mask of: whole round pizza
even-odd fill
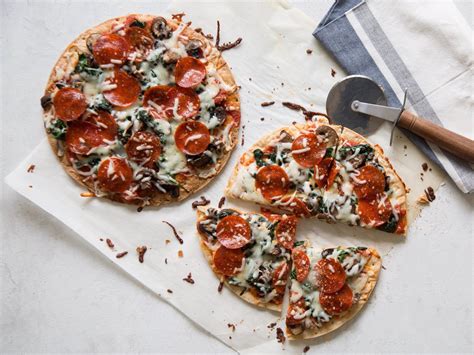
[[[44,123],[52,148],[69,175],[95,195],[128,204],[155,205],[181,200],[204,186],[222,169],[237,141],[240,119],[240,104],[235,81],[219,50],[203,34],[192,29],[179,18],[171,20],[149,15],[131,15],[112,19],[83,33],[69,45],[56,64],[50,76],[41,104],[44,110]]]

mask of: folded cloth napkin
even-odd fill
[[[471,91],[472,69],[472,31],[465,20],[451,1],[430,1],[416,2],[410,1],[336,0],[313,34],[334,57],[348,74],[359,74],[369,76],[381,85],[386,92],[388,104],[392,106],[401,106],[404,90],[408,89],[408,107],[418,115],[458,133],[472,138],[472,107],[473,101]],[[440,149],[435,145],[405,131],[408,138],[422,150],[425,154],[444,169],[462,191],[467,193],[474,191],[474,171],[471,165]]]

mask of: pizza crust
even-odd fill
[[[376,250],[372,249],[367,249],[370,251],[371,255],[365,266],[361,273],[366,273],[368,277],[365,285],[360,294],[358,302],[351,307],[346,313],[333,317],[329,322],[323,323],[320,328],[310,329],[305,329],[301,334],[295,335],[290,332],[288,327],[286,331],[288,340],[310,339],[320,337],[329,333],[341,327],[355,316],[363,307],[367,302],[376,285],[382,265],[382,261],[380,256]]]
[[[253,305],[267,309],[272,311],[281,312],[282,310],[282,304],[268,303],[263,302],[249,291],[242,292],[243,288],[235,285],[230,285],[223,276],[218,273],[214,267],[213,262],[213,252],[203,241],[198,231],[198,236],[200,240],[200,247],[209,265],[218,279],[222,282],[236,295],[247,302]],[[198,216],[197,223],[205,217],[204,208],[198,208],[197,215]],[[234,208],[233,209],[240,213],[241,212]]]
[[[86,41],[91,34],[106,32],[123,23],[128,16],[133,16],[141,21],[149,21],[156,17],[152,15],[130,14],[130,15],[114,18],[107,21],[80,34],[64,51],[54,66],[45,89],[45,95],[55,91],[55,82],[64,78],[65,73],[69,73],[73,71],[78,61],[79,53],[88,52]],[[215,171],[204,178],[195,175],[187,176],[185,180],[180,182],[180,194],[176,199],[167,194],[159,194],[149,200],[148,206],[159,206],[164,204],[183,200],[206,186],[223,168],[227,162],[238,140],[239,126],[234,124],[229,133],[229,146],[218,159],[214,167]],[[232,108],[240,112],[240,100],[237,91],[238,89],[232,72],[220,53],[206,37],[187,26],[183,32],[190,40],[197,39],[204,44],[204,50],[209,49],[210,54],[207,58],[209,62],[214,64],[222,80],[233,89],[229,94],[227,101],[232,103]],[[46,131],[50,146],[66,172],[71,178],[81,185],[87,188],[90,192],[96,193],[92,182],[84,181],[84,177],[76,172],[64,155],[63,141],[58,140]],[[126,202],[114,195],[102,196],[117,202],[141,205],[141,201]],[[168,26],[174,30],[180,24],[174,20],[166,19]],[[43,114],[45,118],[53,108],[49,107]],[[227,122],[231,121],[233,117],[227,116]]]
[[[316,122],[309,123],[298,123],[291,126],[283,127],[264,136],[249,148],[242,156],[236,164],[225,188],[224,194],[228,197],[239,199],[241,197],[233,192],[233,188],[236,184],[239,173],[239,169],[243,168],[242,163],[247,159],[253,157],[253,151],[256,149],[263,149],[272,141],[278,138],[283,129],[295,136],[302,130],[308,127],[308,124],[314,125],[316,127],[320,125],[326,125],[332,128],[338,133],[339,139],[350,140],[362,144],[367,144],[374,148],[374,153],[378,160],[385,170],[386,175],[391,176],[391,186],[394,192],[394,197],[399,205],[407,209],[407,199],[406,195],[408,191],[405,184],[397,173],[379,145],[372,145],[369,141],[359,134],[348,128],[338,125],[329,124],[329,121],[325,118],[318,118]],[[401,217],[405,222],[406,228],[402,235],[406,236],[406,230],[408,226],[407,219],[407,213]],[[262,196],[262,204],[266,204],[265,202]]]

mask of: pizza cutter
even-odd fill
[[[407,90],[405,92],[402,107],[387,107],[387,100],[383,88],[367,76],[351,75],[336,83],[329,92],[326,103],[327,114],[337,123],[352,129],[364,135],[372,133],[381,125],[384,120],[392,123],[392,129],[390,141],[390,145],[392,144],[394,128],[397,126],[405,129],[421,137],[460,158],[469,162],[474,162],[474,141],[433,123],[405,110]]]

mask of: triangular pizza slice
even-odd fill
[[[199,207],[198,212],[197,228],[200,238],[201,248],[210,266],[218,278],[237,295],[246,301],[258,306],[277,311],[281,311],[283,298],[290,270],[290,257],[296,232],[297,220],[295,216],[283,215],[248,213],[241,212],[234,209],[221,209],[209,207]]]
[[[330,125],[327,120],[322,118],[317,121],[291,125],[278,130],[262,138],[241,156],[229,180],[225,192],[227,196],[257,203],[263,205],[288,211],[302,217],[316,217],[332,222],[338,221],[367,228],[374,228],[397,234],[406,234],[407,224],[406,187],[379,146],[370,144],[365,138],[349,129],[335,125]]]
[[[289,305],[286,318],[287,332],[288,339],[305,339],[318,337],[337,329],[357,314],[369,298],[376,284],[382,264],[379,254],[373,249],[362,247],[340,247],[323,249],[311,246],[308,241],[296,242],[292,254],[293,265],[290,275],[291,282],[290,286]]]

